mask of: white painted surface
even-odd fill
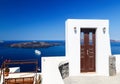
[[[62,79],[61,75],[58,68],[60,63],[63,61],[66,61],[66,57],[42,57],[42,75],[43,81],[42,79],[42,84],[64,84],[63,80]]]
[[[116,60],[116,72],[119,73],[120,73],[120,54],[116,55],[112,55],[115,56]]]
[[[10,67],[10,73],[19,72],[20,72],[20,67]]]
[[[96,71],[95,73],[99,75],[102,75],[109,76],[109,57],[111,54],[110,42],[109,33],[109,21],[107,20],[90,20],[74,19],[68,19],[66,22],[66,56],[67,56],[69,60],[70,76],[83,75],[80,72],[80,64],[81,66],[80,61],[80,29],[83,28],[96,28]],[[106,28],[106,32],[104,34],[103,31],[104,26]],[[74,32],[74,27],[76,27],[77,33]]]

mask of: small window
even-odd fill
[[[81,39],[80,38],[81,45],[84,45],[84,32],[81,32],[81,37],[80,35]]]
[[[93,45],[93,33],[91,31],[89,34],[89,45]]]

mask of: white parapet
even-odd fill
[[[42,84],[64,84],[64,82],[63,82],[58,66],[59,68],[59,65],[62,61],[66,61],[66,57],[42,57],[42,76],[43,80],[42,78]]]

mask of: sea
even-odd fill
[[[37,59],[39,63],[38,62],[39,71],[41,71],[41,57],[61,56],[65,56],[65,41],[63,40],[55,41],[57,40],[49,41],[38,41],[41,42],[55,43],[59,43],[61,45],[57,46],[54,46],[46,48],[16,48],[10,47],[11,44],[18,43],[28,42],[32,42],[34,40],[28,40],[30,41],[26,40],[28,41],[0,41],[0,67],[5,60],[26,60],[33,59]],[[35,71],[36,68],[35,65],[29,64],[11,64],[13,65],[8,65],[8,67],[20,67],[21,72],[31,71]],[[120,42],[111,42],[111,48],[112,54],[120,54]],[[35,53],[35,50],[37,50],[41,52],[41,54],[39,55]]]

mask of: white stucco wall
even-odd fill
[[[108,76],[109,74],[109,57],[111,54],[110,42],[109,33],[109,21],[107,20],[88,20],[84,19],[86,20],[78,19],[68,19],[66,22],[66,56],[68,57],[69,61],[70,72],[70,76],[81,75],[80,70],[80,64],[81,66],[80,61],[80,28],[96,28],[96,71],[95,73],[99,75],[103,75]],[[106,28],[106,32],[104,34],[103,31],[104,26]],[[74,27],[76,27],[77,33],[74,33]]]
[[[59,65],[62,61],[66,61],[66,57],[42,57],[42,75],[43,81],[42,79],[42,84],[64,84],[63,79],[62,79],[58,66],[59,68]]]
[[[112,55],[115,56],[116,60],[116,72],[119,73],[120,73],[120,54],[116,54],[118,55]]]

